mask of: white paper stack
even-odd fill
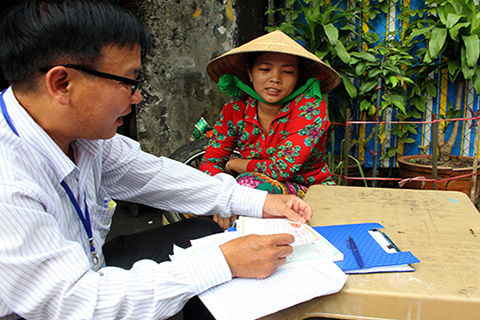
[[[219,234],[192,241],[192,245],[219,245],[239,236],[253,233],[258,234],[291,233],[297,238],[293,245],[294,253],[287,258],[287,262],[270,277],[263,279],[243,279],[237,278],[208,290],[198,296],[217,320],[241,320],[256,319],[311,299],[315,297],[336,293],[341,290],[348,276],[333,262],[343,259],[343,255],[332,245],[312,228],[307,225],[293,223],[287,220],[279,219],[258,219],[241,217],[237,226],[237,231]]]

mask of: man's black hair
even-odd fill
[[[103,48],[109,45],[117,45],[121,47],[137,45],[142,49],[142,58],[150,48],[150,34],[142,22],[127,10],[106,0],[27,0],[9,9],[0,21],[0,67],[5,77],[13,86],[32,87],[34,80],[38,76],[40,67],[52,65],[59,62],[81,64],[93,66],[100,55]]]

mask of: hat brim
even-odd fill
[[[337,72],[288,36],[281,31],[277,30],[253,40],[239,47],[233,49],[210,61],[207,66],[207,72],[214,82],[218,82],[220,76],[226,73],[235,74],[245,84],[249,84],[247,54],[254,52],[271,52],[289,54],[296,56],[303,59],[303,65],[301,77],[304,79],[313,78],[317,78],[320,80],[321,90],[324,93],[332,90],[340,84],[341,79]]]

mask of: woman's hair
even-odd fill
[[[97,61],[103,48],[109,45],[128,46],[139,46],[142,51],[142,58],[150,48],[150,35],[143,23],[129,11],[106,0],[27,0],[7,11],[0,21],[0,67],[10,84],[30,88],[35,86],[35,80],[39,74],[38,68],[59,63],[72,63],[93,66]]]

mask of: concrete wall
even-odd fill
[[[129,0],[122,3],[133,12],[146,24],[153,36],[153,50],[144,62],[144,80],[141,90],[144,99],[136,108],[136,137],[141,143],[143,150],[156,155],[169,155],[180,146],[186,143],[194,128],[194,125],[202,115],[212,126],[228,97],[222,93],[206,73],[206,66],[209,60],[234,47],[265,33],[264,29],[266,18],[264,14],[268,1],[241,0]],[[135,136],[135,127],[130,132]]]

